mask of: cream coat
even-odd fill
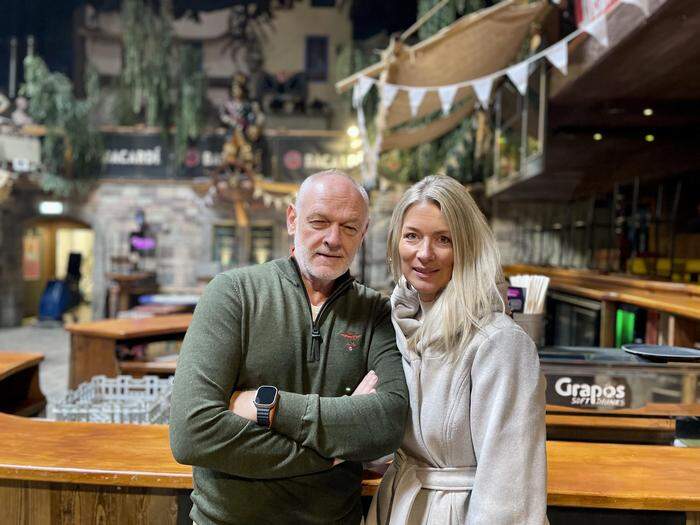
[[[392,316],[410,395],[411,415],[401,448],[383,479],[368,516],[367,525],[533,524],[546,524],[546,466],[544,406],[544,383],[535,346],[529,337],[506,315],[496,312],[483,322],[483,331],[475,335],[465,349],[448,353],[438,351],[431,344],[421,356],[411,352],[405,341],[419,326],[420,303],[416,292],[399,285],[392,295]]]

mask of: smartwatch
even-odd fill
[[[278,389],[273,386],[264,385],[257,389],[254,401],[257,411],[257,424],[266,428],[269,428],[271,423],[270,418],[270,412],[277,404],[279,398]]]

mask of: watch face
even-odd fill
[[[277,392],[276,388],[272,386],[261,386],[257,391],[255,403],[259,404],[266,405],[272,404],[275,400]]]

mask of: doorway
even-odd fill
[[[24,317],[37,317],[39,313],[39,305],[41,297],[49,281],[65,279],[68,269],[69,257],[71,253],[77,253],[81,256],[79,288],[83,300],[75,313],[80,321],[89,320],[90,316],[89,304],[92,299],[93,284],[94,240],[94,233],[87,224],[74,220],[63,218],[50,219],[41,218],[28,223],[23,238],[23,249],[22,266],[24,286]]]

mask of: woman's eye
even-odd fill
[[[445,236],[440,236],[439,239],[438,239],[441,244],[445,244],[446,245],[451,244],[451,240],[449,237]]]
[[[408,240],[414,240],[418,238],[416,234],[412,232],[406,232],[403,237]]]

